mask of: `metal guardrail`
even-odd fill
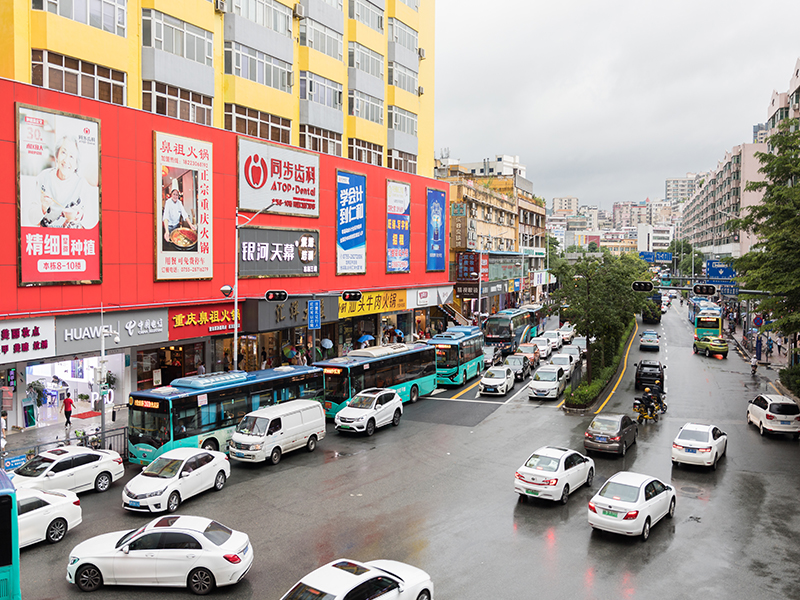
[[[87,438],[95,436],[80,437],[71,435],[62,439],[58,439],[26,447],[10,449],[6,458],[23,455],[28,459],[44,451],[58,447],[70,445],[70,446],[89,445]],[[117,452],[125,461],[128,458],[127,427],[118,427],[120,428],[107,429],[105,433],[105,449],[109,449]],[[97,436],[99,439],[99,432]]]

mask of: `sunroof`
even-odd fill
[[[362,574],[368,572],[368,569],[360,565],[347,561],[341,561],[333,565],[333,566],[342,570],[350,573],[357,576]]]

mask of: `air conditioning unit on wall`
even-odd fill
[[[425,49],[420,47],[419,49],[418,47],[418,55],[420,59],[425,59]]]
[[[419,86],[418,89],[418,95],[421,96],[424,94],[424,88],[423,86]]]
[[[225,13],[226,11],[226,1],[224,0],[215,0],[215,11],[219,13]]]
[[[293,12],[295,18],[300,19],[304,19],[306,15],[305,12],[305,7],[298,3],[294,5]]]

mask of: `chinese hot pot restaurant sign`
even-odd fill
[[[100,178],[100,126],[97,120],[54,112],[17,104],[19,185],[18,190],[20,256],[18,276],[20,285],[32,285],[52,283],[101,283]]]
[[[210,279],[213,275],[213,260],[212,183],[213,166],[212,143],[155,132],[155,161],[156,169],[155,228],[156,280],[195,279]]]

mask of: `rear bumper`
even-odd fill
[[[622,450],[622,441],[616,442],[599,442],[594,440],[584,439],[584,448],[587,450],[619,454]]]

